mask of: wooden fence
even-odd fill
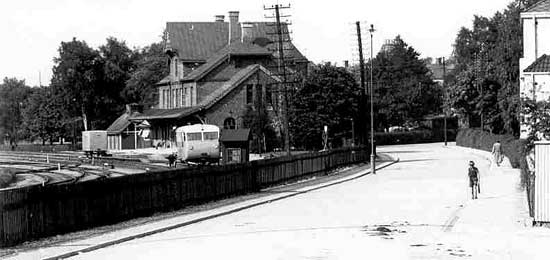
[[[35,186],[0,191],[0,247],[12,246],[30,240],[118,222],[159,212],[174,210],[190,205],[240,194],[258,191],[262,188],[329,171],[337,167],[369,160],[369,151],[360,147],[323,152],[311,153],[251,162],[244,164],[217,166],[152,172],[105,179],[98,179],[74,184]]]

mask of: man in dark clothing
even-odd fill
[[[479,185],[478,187],[479,181],[479,172],[478,168],[473,165],[475,165],[473,161],[470,161],[469,164],[470,167],[468,169],[469,183],[471,188],[472,194],[472,199],[477,199],[477,194],[479,191]]]

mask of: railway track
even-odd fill
[[[141,172],[158,170],[168,168],[161,164],[145,163],[137,159],[105,157],[97,157],[92,160],[86,157],[81,153],[71,152],[46,153],[14,151],[12,152],[0,151],[0,168],[11,168],[17,171],[18,180],[22,180],[25,185],[58,185],[74,183],[81,181],[87,181],[100,178],[106,178],[117,177]],[[19,185],[14,184],[17,188]]]

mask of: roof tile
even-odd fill
[[[534,62],[525,69],[524,72],[550,72],[550,56],[549,56],[545,54],[540,57]]]
[[[526,12],[550,12],[550,0],[544,0],[533,5],[526,10]]]
[[[224,47],[228,45],[229,22],[167,22],[167,29],[168,37],[170,40],[170,46],[177,51],[178,55],[182,60],[195,61],[206,61],[212,55]],[[273,23],[265,22],[252,22],[252,28],[250,36],[251,39],[264,38],[270,39],[273,35],[274,29]],[[285,49],[289,50],[286,56],[290,56],[294,59],[300,61],[307,61],[307,59],[290,41],[284,41]],[[241,31],[237,30],[237,38],[241,38]],[[264,47],[271,49],[273,42]],[[283,30],[288,31],[285,25]],[[239,27],[243,24],[239,22]]]

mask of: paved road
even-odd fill
[[[513,212],[523,202],[517,198],[514,186],[517,180],[517,174],[508,174],[504,181],[489,170],[490,162],[483,157],[457,148],[446,148],[439,144],[425,144],[382,147],[379,151],[398,157],[400,162],[380,171],[375,175],[370,175],[351,181],[188,226],[79,255],[77,259],[213,259],[403,259],[419,258],[454,259],[464,257],[483,259],[512,255],[517,256],[522,250],[505,251],[511,240],[494,238],[508,226],[514,231],[522,228]],[[466,169],[468,160],[474,160],[481,171],[483,188],[479,201],[470,201]],[[509,201],[508,206],[500,209],[499,216],[505,216],[497,226],[491,225],[494,215],[490,206],[503,199]],[[472,241],[484,241],[490,237],[493,241],[489,246],[472,245]],[[474,232],[488,229],[495,232]],[[499,189],[491,182],[499,182]],[[476,219],[476,212],[483,216]]]

